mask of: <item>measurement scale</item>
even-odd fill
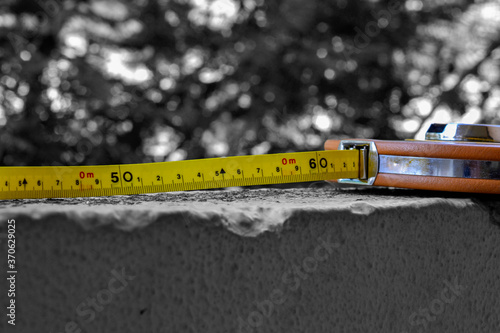
[[[324,151],[244,156],[153,163],[91,166],[47,167],[0,167],[0,199],[41,198],[104,196],[194,190],[228,187],[302,182],[341,178],[358,178],[359,151]]]
[[[328,140],[323,151],[243,156],[153,163],[87,166],[13,167],[0,167],[0,199],[58,198],[104,196],[195,190],[240,186],[263,185],[328,180],[352,184],[400,187],[419,189],[500,194],[500,125],[434,124],[428,130],[425,141],[338,140]]]

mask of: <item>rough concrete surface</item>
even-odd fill
[[[356,190],[327,188],[308,188],[192,192],[105,198],[18,200],[0,202],[0,230],[1,234],[0,275],[2,281],[0,332],[313,332],[500,332],[500,226],[498,222],[498,197],[443,193],[376,189]],[[16,256],[16,326],[7,324],[7,222],[15,218]]]

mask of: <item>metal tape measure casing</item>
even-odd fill
[[[430,190],[500,194],[500,143],[495,141],[500,140],[500,126],[488,125],[442,124],[433,124],[428,130],[425,141],[401,141],[359,140],[375,145],[377,152],[377,174],[374,178],[372,185]],[[342,149],[342,142],[337,140],[328,140],[325,145],[325,149]],[[339,182],[350,182],[350,180],[343,179]]]

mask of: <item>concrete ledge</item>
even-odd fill
[[[3,285],[0,300],[3,310],[0,332],[368,332],[494,332],[499,328],[500,286],[500,226],[496,223],[499,198],[398,190],[338,190],[328,187],[315,189],[216,191],[103,198],[11,201],[0,202],[0,233],[7,234],[7,219],[16,220],[16,326],[7,325],[6,241],[1,238],[0,272]]]

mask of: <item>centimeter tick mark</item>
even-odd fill
[[[122,178],[121,168],[119,164],[119,170],[120,180],[120,184],[123,189]]]
[[[318,156],[318,152],[316,152],[316,160],[318,164],[320,164],[319,158]],[[318,174],[319,172],[319,168],[318,166]],[[322,165],[319,165],[320,166]]]

